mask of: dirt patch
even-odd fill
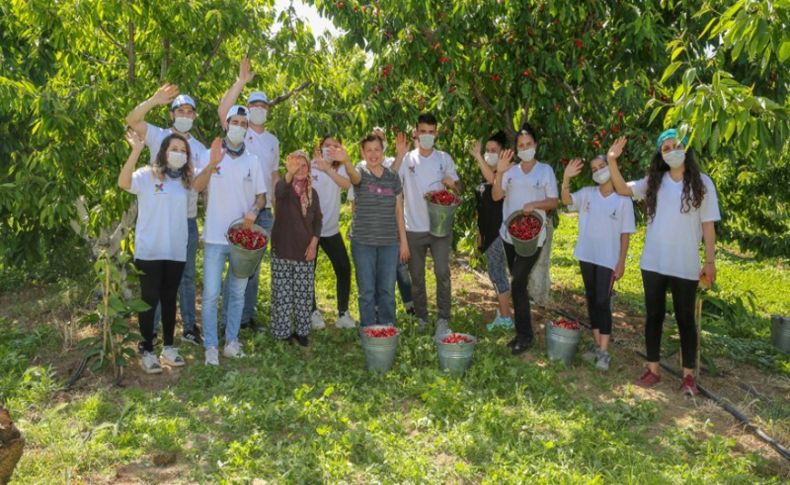
[[[188,479],[189,473],[189,467],[180,461],[178,455],[166,456],[162,455],[154,455],[138,462],[121,466],[116,469],[116,475],[110,482],[117,485],[133,485],[154,483],[161,484],[185,484],[198,483]]]

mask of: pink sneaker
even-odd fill
[[[660,382],[661,378],[658,374],[656,374],[649,370],[648,370],[634,383],[637,385],[644,388],[651,388],[656,386]]]
[[[682,383],[680,387],[680,391],[684,394],[690,396],[697,396],[700,392],[696,384],[694,376],[689,374],[684,377]]]

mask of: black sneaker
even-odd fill
[[[203,342],[199,332],[196,330],[185,331],[181,338],[183,342],[190,343],[194,345],[200,346]]]
[[[415,316],[416,314],[416,312],[413,306],[406,309],[406,314],[410,316]]]
[[[515,345],[516,345],[518,338],[519,337],[514,337],[507,343],[507,347],[512,350]]]
[[[309,345],[309,339],[307,335],[302,336],[295,333],[294,333],[291,338],[302,347],[308,347]]]
[[[516,338],[514,344],[511,348],[512,355],[519,355],[523,353],[533,346],[533,338]]]

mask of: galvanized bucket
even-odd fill
[[[439,362],[439,367],[441,371],[457,375],[463,375],[470,366],[472,361],[473,352],[477,341],[474,336],[466,334],[461,334],[471,339],[471,342],[450,344],[441,342],[444,337],[436,339]]]
[[[369,371],[384,372],[391,370],[395,359],[400,334],[400,330],[394,337],[381,337],[379,338],[366,336],[364,329],[378,329],[387,328],[387,326],[379,325],[372,325],[370,326],[360,327],[361,344],[364,352],[366,362],[366,366]]]
[[[570,366],[581,338],[581,329],[573,330],[557,327],[550,322],[546,324],[546,347],[548,356],[550,360],[561,360],[566,366]]]
[[[266,245],[258,250],[248,250],[231,243],[226,232],[225,236],[230,248],[230,267],[233,274],[236,278],[247,278],[251,277],[258,266],[266,249]],[[269,235],[260,225],[253,224],[251,230],[264,234],[267,240],[265,244],[268,244]],[[243,226],[243,219],[238,219],[229,226],[228,231],[234,228]]]
[[[435,237],[445,237],[451,235],[454,216],[454,213],[459,206],[461,202],[448,206],[436,204],[428,200],[427,202],[430,226],[429,233]]]
[[[785,317],[777,315],[771,315],[771,321],[772,325],[771,327],[772,343],[777,349],[784,353],[790,353],[790,317]]]
[[[524,257],[529,257],[535,254],[538,249],[538,243],[540,236],[540,231],[533,239],[527,240],[519,239],[510,234],[511,240],[515,250],[518,255]],[[509,231],[509,227],[512,221],[523,215],[523,211],[519,210],[511,214],[506,221],[506,227]],[[543,215],[537,212],[533,212],[526,217],[533,216],[539,220],[542,228],[545,223]]]

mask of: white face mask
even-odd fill
[[[230,125],[227,132],[227,138],[233,145],[237,145],[241,144],[244,140],[247,130],[247,129],[239,125]]]
[[[489,166],[494,167],[496,166],[499,160],[499,154],[497,153],[484,153],[484,158],[486,162]]]
[[[681,149],[675,149],[662,155],[663,159],[671,168],[675,168],[679,167],[684,164],[685,158],[685,150]]]
[[[167,151],[167,167],[173,170],[178,170],[182,168],[187,162],[187,154],[183,152],[172,151]]]
[[[249,121],[253,124],[257,125],[261,125],[266,122],[268,113],[267,109],[259,107],[253,107],[249,109]]]
[[[426,150],[430,149],[433,147],[435,139],[435,135],[429,134],[422,134],[418,136],[420,147]]]
[[[323,159],[330,162],[332,161],[330,154],[330,148],[328,147],[324,147],[321,149],[322,157]]]
[[[189,131],[193,125],[193,119],[185,117],[176,117],[173,122],[173,126],[178,132],[185,133]]]
[[[524,150],[519,150],[517,154],[520,160],[525,161],[529,161],[534,159],[536,151],[535,147]]]
[[[608,167],[603,167],[605,168],[600,169],[592,174],[592,177],[595,182],[600,185],[604,184],[610,180],[610,172]]]

